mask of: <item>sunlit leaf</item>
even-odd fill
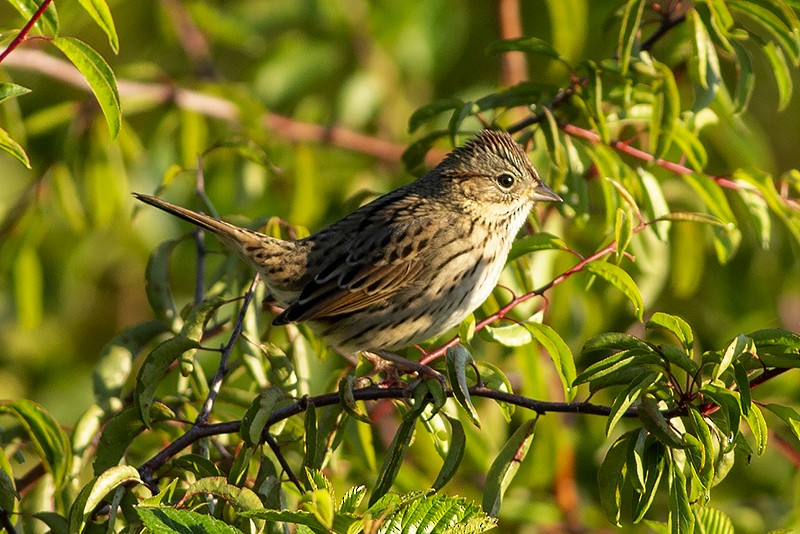
[[[106,35],[113,52],[117,53],[119,49],[118,37],[115,26],[114,21],[109,8],[105,0],[79,0],[81,5]]]
[[[526,328],[531,332],[533,336],[549,354],[552,361],[561,380],[564,394],[565,400],[570,401],[575,397],[576,392],[572,386],[576,376],[576,371],[573,354],[567,345],[554,329],[547,325],[539,323],[532,322],[525,324]]]
[[[116,138],[120,130],[121,120],[120,100],[114,73],[102,57],[93,49],[81,41],[72,37],[54,37],[51,42],[58,47],[80,72],[89,84],[104,114],[111,139]]]
[[[531,53],[548,57],[561,61],[565,61],[563,57],[556,51],[550,43],[541,39],[534,37],[522,37],[511,39],[497,41],[489,45],[487,49],[487,53],[494,54],[512,51],[517,51]]]
[[[642,17],[646,3],[644,0],[627,0],[626,5],[618,40],[618,52],[621,74],[625,75],[628,70],[634,43],[637,39],[640,27]]]
[[[15,402],[4,400],[0,402],[0,415],[6,415],[14,417],[24,429],[36,454],[41,460],[45,468],[52,476],[56,488],[60,488],[65,482],[70,470],[72,455],[70,443],[66,435],[54,418],[38,404],[30,400],[22,399]]]
[[[583,270],[589,273],[596,275],[610,283],[628,297],[633,304],[636,317],[641,321],[644,311],[644,306],[641,294],[636,284],[629,274],[621,268],[610,263],[604,262],[592,262],[584,265]]]
[[[240,530],[216,518],[189,510],[163,507],[144,507],[140,506],[135,508],[143,523],[149,531],[157,534],[172,532],[201,532],[211,534],[243,534]]]
[[[4,129],[0,128],[0,150],[4,151],[12,156],[20,162],[26,167],[30,169],[31,165],[27,153],[21,145],[11,138],[9,134]]]

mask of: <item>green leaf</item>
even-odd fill
[[[95,478],[82,489],[78,497],[74,502],[69,515],[69,526],[70,532],[82,532],[90,515],[108,494],[114,489],[125,482],[132,481],[140,482],[138,471],[133,466],[122,465],[109,468],[99,476]]]
[[[367,510],[365,517],[373,526],[375,534],[387,534],[419,532],[449,534],[477,534],[493,529],[496,525],[497,521],[483,513],[479,507],[463,498],[425,492],[415,492],[405,495],[390,494],[385,496]]]
[[[86,44],[79,40],[71,37],[55,37],[51,41],[73,64],[87,81],[98,102],[105,117],[111,139],[115,139],[119,133],[121,122],[121,115],[120,100],[114,75],[110,67],[98,53]]]
[[[714,457],[714,444],[711,432],[710,425],[697,409],[690,407],[689,412],[691,420],[690,432],[694,435],[701,445],[704,453],[704,462],[700,469],[696,471],[698,479],[705,489],[711,488],[713,482],[714,476],[715,461]]]
[[[708,383],[701,388],[700,392],[716,404],[720,408],[719,412],[724,418],[727,425],[727,429],[721,424],[717,425],[720,430],[726,434],[729,442],[731,442],[738,432],[742,414],[742,409],[738,392],[731,391],[723,387],[714,384]]]
[[[182,239],[164,241],[156,247],[151,253],[146,266],[145,273],[146,284],[145,289],[146,295],[151,308],[157,318],[172,326],[177,316],[170,285],[170,265],[172,253],[175,247]]]
[[[488,325],[480,331],[482,337],[486,339],[500,344],[507,347],[518,347],[527,345],[533,341],[533,336],[530,330],[526,326],[528,325],[521,323],[513,323],[500,326],[492,326]]]
[[[663,96],[663,110],[660,116],[660,122],[658,125],[658,140],[656,149],[653,156],[660,159],[670,148],[673,138],[673,134],[675,125],[678,121],[680,113],[680,95],[672,69],[663,63],[656,62],[655,66],[660,75],[660,90],[659,94]]]
[[[446,365],[448,378],[455,398],[459,404],[464,409],[470,420],[476,427],[480,428],[480,421],[477,411],[472,403],[466,376],[466,367],[474,362],[471,353],[462,345],[457,345],[446,350]]]
[[[792,74],[782,50],[776,46],[774,42],[770,41],[762,48],[770,63],[777,85],[779,97],[777,109],[780,111],[784,110],[791,100],[792,92]]]
[[[764,249],[768,249],[771,242],[772,220],[766,200],[749,189],[745,189],[740,191],[739,197],[746,208],[750,216],[749,220],[752,226],[759,245]]]
[[[110,46],[115,54],[119,51],[119,46],[118,37],[113,19],[109,8],[105,0],[79,0],[80,4],[107,36]]]
[[[541,250],[569,250],[567,244],[560,238],[547,232],[537,232],[514,241],[508,257],[507,262],[510,262],[524,255]]]
[[[223,499],[238,511],[256,510],[264,507],[257,495],[250,489],[246,487],[239,487],[229,484],[225,477],[219,477],[208,477],[200,479],[190,485],[186,490],[186,497],[196,494],[211,494]]]
[[[657,348],[653,345],[645,341],[628,334],[617,332],[607,332],[590,338],[584,345],[581,352],[585,355],[599,351],[610,350],[616,350],[633,351],[633,354],[644,354],[657,352]]]
[[[647,371],[637,376],[632,382],[617,395],[611,408],[611,412],[608,417],[606,427],[606,436],[609,436],[618,421],[622,418],[629,407],[640,398],[642,394],[648,390],[651,386],[660,380],[663,375],[659,372]]]
[[[616,353],[593,364],[575,378],[572,385],[575,386],[592,381],[622,369],[635,367],[638,371],[640,366],[637,360],[635,351],[622,351]]]
[[[119,463],[128,447],[138,435],[142,433],[146,428],[137,409],[133,407],[128,407],[110,418],[103,427],[102,432],[100,436],[93,466],[93,473],[97,476]],[[159,402],[154,402],[150,408],[149,414],[151,422],[170,420],[175,418],[175,413],[167,406]]]
[[[31,169],[30,161],[26,152],[22,146],[10,137],[7,131],[1,128],[0,129],[0,150],[7,152],[25,166],[26,168]]]
[[[721,188],[706,176],[699,175],[683,175],[684,179],[694,190],[712,214],[724,222],[725,226],[713,226],[715,248],[718,259],[723,264],[728,262],[738,248],[741,240],[741,234],[735,225],[736,220],[725,195]]]
[[[674,461],[670,463],[669,507],[669,522],[671,534],[691,534],[694,530],[694,516],[692,512],[687,491],[687,484],[684,474]]]
[[[512,393],[513,389],[509,379],[503,371],[498,367],[486,361],[475,362],[479,369],[481,381],[489,388],[498,391]],[[514,404],[500,401],[496,401],[506,422],[510,423],[516,408]]]
[[[692,358],[691,353],[685,349],[670,345],[662,345],[659,350],[661,355],[671,364],[676,365],[688,374],[693,377],[696,375],[699,369],[699,364]]]
[[[482,507],[485,512],[491,516],[496,517],[499,511],[504,493],[513,479],[527,453],[534,434],[536,418],[528,420],[518,428],[505,444],[491,465],[486,477],[486,482],[483,493]]]
[[[592,262],[584,265],[582,269],[587,272],[598,276],[610,283],[624,294],[633,304],[636,317],[641,321],[643,317],[644,306],[641,294],[636,284],[628,273],[616,265],[605,262]]]
[[[697,132],[691,130],[681,121],[676,121],[673,125],[673,135],[672,140],[680,148],[688,163],[695,172],[699,173],[703,171],[708,161],[708,157],[707,152],[703,143],[698,137]]]
[[[576,377],[576,371],[573,354],[567,345],[557,332],[547,325],[532,322],[525,325],[534,337],[545,349],[549,355],[561,380],[565,399],[567,401],[574,399],[576,392],[573,388],[572,385]]]
[[[14,98],[21,95],[29,93],[31,89],[12,83],[5,82],[7,83],[0,83],[0,103],[10,98]]]
[[[640,28],[641,20],[646,2],[643,0],[628,0],[626,6],[622,21],[618,42],[618,53],[621,75],[626,75],[629,67],[634,42],[636,41]]]
[[[714,373],[713,378],[715,380],[719,378],[731,364],[735,363],[745,353],[755,353],[755,346],[753,340],[742,334],[739,334],[729,345],[726,349],[721,361]]]
[[[736,56],[737,83],[734,95],[734,111],[738,113],[747,109],[751,97],[755,86],[755,76],[753,71],[752,62],[749,54],[742,44],[737,41],[730,41]]]
[[[780,418],[788,427],[797,439],[800,439],[800,413],[791,407],[772,403],[762,405]]]
[[[351,513],[355,513],[358,507],[366,494],[367,490],[366,486],[361,485],[350,488],[346,491],[344,496],[343,496],[339,505],[339,512],[347,514]]]
[[[413,112],[409,119],[408,126],[409,133],[413,133],[421,126],[436,116],[446,111],[454,110],[463,107],[464,103],[461,99],[453,98],[438,100],[423,106]]]
[[[691,327],[681,317],[660,312],[655,312],[646,325],[647,330],[658,327],[668,330],[673,333],[687,351],[691,352],[694,342],[694,337]]]
[[[128,328],[109,341],[101,351],[97,363],[92,371],[92,379],[95,402],[107,411],[120,409],[122,401],[120,396],[132,370],[134,358],[145,346],[157,336],[168,330],[165,324],[160,321],[148,321]]]
[[[15,402],[5,401],[0,401],[0,415],[8,415],[15,418],[22,426],[30,440],[33,449],[42,462],[45,468],[51,474],[55,488],[61,488],[65,483],[70,472],[72,453],[69,440],[57,421],[39,405],[30,400],[22,399]]]
[[[704,534],[735,534],[735,530],[732,521],[723,512],[718,509],[707,506],[694,506],[692,510],[695,516],[697,529]],[[772,533],[777,534],[774,530]]]
[[[523,37],[497,41],[489,45],[487,49],[487,54],[497,54],[512,51],[516,51],[536,54],[552,58],[566,63],[566,61],[549,42],[543,40],[535,37]]]
[[[761,2],[757,2],[741,0],[727,0],[728,6],[748,16],[761,25],[761,27],[769,33],[773,40],[768,43],[778,42],[791,56],[796,63],[800,57],[800,25],[794,12],[790,9],[781,9],[783,19],[770,9],[761,5]]]
[[[759,456],[763,455],[766,449],[766,445],[768,440],[768,428],[763,414],[758,406],[754,404],[752,404],[745,418],[751,430],[755,443],[755,448],[756,452]]]
[[[208,515],[204,515],[190,510],[167,508],[152,508],[139,506],[135,508],[144,525],[154,534],[165,534],[189,532],[195,532],[207,534],[243,534],[240,530],[227,524],[221,520]]]
[[[608,520],[616,526],[621,526],[620,520],[622,496],[622,487],[624,482],[625,468],[627,460],[627,453],[630,441],[639,432],[631,431],[622,436],[609,448],[597,473],[601,506]]]
[[[55,3],[51,3],[33,26],[41,35],[48,36],[56,36],[59,32],[59,21],[55,5]],[[17,9],[26,20],[31,20],[36,12],[39,8],[41,3],[34,0],[10,0],[11,5]]]
[[[622,208],[618,208],[616,213],[615,228],[615,248],[616,264],[619,265],[624,258],[625,253],[632,237],[632,216],[629,209]]]
[[[800,218],[795,210],[788,208],[784,200],[777,191],[771,175],[762,171],[741,169],[737,169],[734,173],[734,180],[738,182],[745,182],[756,187],[763,197],[772,212],[780,218],[796,242],[800,243]]]
[[[413,438],[416,419],[412,418],[404,418],[401,423],[394,437],[378,475],[369,503],[370,507],[373,505],[388,492],[395,480]]]
[[[272,386],[261,391],[259,395],[255,398],[242,419],[241,424],[240,432],[245,442],[250,445],[257,445],[261,443],[263,430],[278,401],[283,397],[283,392],[278,388]]]
[[[451,427],[451,432],[446,456],[443,464],[435,480],[431,486],[435,491],[439,491],[455,474],[463,458],[466,447],[466,438],[463,426],[459,420],[445,415]]]
[[[692,23],[695,37],[692,41],[693,55],[691,63],[696,93],[693,111],[698,111],[709,106],[716,96],[717,91],[722,81],[717,53],[714,45],[701,18],[695,12],[690,11],[687,16]]]
[[[149,428],[152,421],[150,410],[153,405],[155,392],[160,380],[164,378],[169,367],[178,357],[186,351],[200,346],[198,342],[183,336],[178,336],[165,341],[159,345],[147,355],[138,373],[134,393],[134,402],[143,423]]]
[[[358,420],[371,425],[372,422],[368,415],[357,403],[354,396],[354,391],[357,381],[356,377],[352,374],[348,374],[340,380],[338,388],[340,403],[346,412]]]
[[[659,407],[658,402],[654,396],[648,392],[640,396],[640,408],[638,414],[643,426],[665,445],[672,448],[683,449],[686,445],[680,435],[672,428]]]
[[[653,440],[645,440],[645,449],[642,458],[642,462],[644,481],[643,487],[635,492],[633,496],[633,522],[637,523],[641,521],[646,513],[649,509],[658,491],[661,478],[664,472],[665,464],[665,447],[660,442]]]

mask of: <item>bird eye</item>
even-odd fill
[[[496,179],[497,183],[502,187],[506,189],[510,188],[514,185],[515,181],[515,177],[508,173],[502,173],[498,175],[497,174]]]

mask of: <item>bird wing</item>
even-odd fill
[[[325,266],[302,290],[297,300],[274,319],[273,324],[278,325],[357,312],[405,290],[415,282],[423,269],[428,268],[424,258],[430,254],[420,254],[420,250],[427,248],[437,231],[452,234],[452,227],[438,228],[426,216],[386,226],[379,231],[360,236],[341,249],[341,253],[324,258]]]

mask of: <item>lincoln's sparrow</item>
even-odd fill
[[[459,323],[486,299],[498,281],[514,238],[536,201],[561,201],[560,197],[542,182],[520,146],[506,133],[484,130],[464,146],[453,150],[439,165],[415,181],[378,198],[313,235],[297,241],[285,241],[223,222],[150,196],[134,193],[141,200],[217,234],[223,243],[256,266],[275,300],[286,309],[272,321],[277,325],[303,321],[335,347],[345,352],[364,350],[380,352],[409,346],[442,333]]]

